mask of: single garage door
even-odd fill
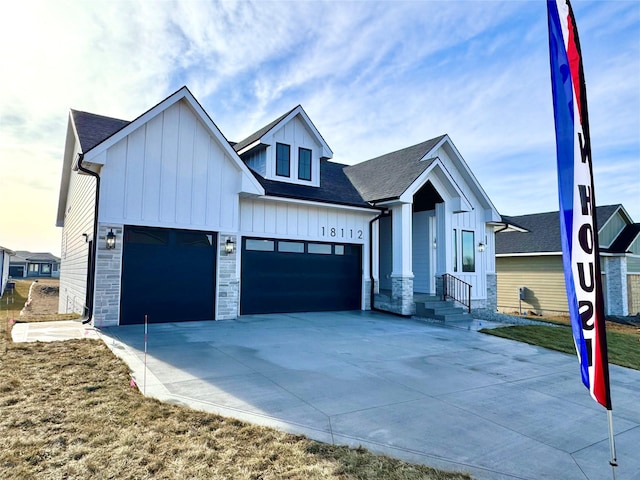
[[[214,320],[216,237],[214,232],[209,232],[130,226],[125,226],[124,233],[120,324],[135,324],[144,323],[144,315],[148,315],[148,323],[204,320]]]
[[[362,249],[361,245],[309,242],[285,240],[244,238],[242,246],[241,279],[241,314],[277,313],[296,312],[353,310],[361,308]]]
[[[24,277],[24,266],[20,265],[21,266],[10,266],[9,269],[9,276],[17,278],[20,278]]]

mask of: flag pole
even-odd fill
[[[615,443],[613,425],[613,421],[612,410],[608,408],[607,412],[609,432],[609,439],[611,458],[609,462],[612,468],[612,476],[613,480],[617,479],[616,478],[615,469],[618,465],[617,463],[617,459],[615,447]]]
[[[146,395],[146,384],[147,362],[147,335],[148,316],[149,315],[145,314],[144,331],[144,361],[143,384],[143,395],[147,396]]]

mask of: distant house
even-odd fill
[[[15,253],[11,258],[9,268],[9,275],[13,278],[27,278],[48,277],[59,278],[60,258],[50,253],[35,253],[27,251],[15,251]]]
[[[547,313],[569,313],[564,280],[560,235],[559,215],[557,211],[504,218],[507,223],[520,227],[520,231],[507,231],[496,234],[496,262],[498,293],[498,310],[506,312],[522,310],[538,314]],[[599,242],[601,249],[601,268],[605,299],[605,314],[624,316],[640,312],[640,223],[634,223],[622,205],[597,206],[596,212],[598,225]]]
[[[10,269],[9,264],[10,258],[14,253],[13,251],[7,248],[0,246],[0,298],[4,293],[5,289],[8,279]]]
[[[470,302],[473,308],[495,308],[494,226],[502,219],[447,134],[352,166],[331,161],[334,154],[303,108],[298,105],[238,143],[230,143],[185,86],[130,122],[72,109],[69,117],[56,225],[63,228],[59,312],[80,311],[98,326],[142,323],[147,315],[150,323],[195,320],[231,319],[244,314],[381,309],[408,316],[415,312],[414,293],[436,294],[445,278],[455,277],[472,286]]]

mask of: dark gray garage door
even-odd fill
[[[142,324],[146,313],[149,323],[201,320],[212,320],[214,316],[216,234],[211,232],[163,229],[159,228],[125,226],[124,233],[120,324]]]
[[[242,245],[241,280],[241,314],[352,310],[361,309],[362,249],[360,245],[340,244],[282,240],[245,238]]]
[[[12,277],[24,277],[24,268],[26,267],[19,265],[21,266],[10,266],[9,269],[9,275]]]

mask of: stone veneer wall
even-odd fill
[[[406,316],[415,314],[415,304],[413,298],[413,277],[392,276],[391,280],[392,286],[392,293],[390,299],[384,298],[375,298],[375,307],[379,309]]]
[[[364,297],[363,295],[364,303],[364,310],[370,310],[371,308],[371,280],[367,278],[364,282]]]
[[[617,256],[615,257],[604,257],[605,271],[606,275],[606,286],[607,290],[605,307],[607,315],[617,315],[624,316],[628,315],[627,260],[625,256]]]
[[[239,259],[238,251],[239,245],[238,239],[236,235],[219,234],[218,265],[218,295],[216,300],[217,304],[217,320],[237,318],[239,313],[239,280],[237,274],[237,263]],[[231,254],[227,254],[225,248],[227,239],[231,239],[234,243],[236,247],[235,252]]]
[[[123,225],[109,225],[99,224],[98,229],[96,272],[94,294],[94,303],[92,324],[99,328],[118,325],[120,308],[120,290],[122,255],[123,237]],[[116,248],[111,250],[106,250],[106,235],[111,229],[116,235]]]
[[[497,273],[491,273],[486,275],[486,296],[485,305],[481,308],[485,308],[493,312],[497,311]],[[472,304],[473,307],[473,301]]]

